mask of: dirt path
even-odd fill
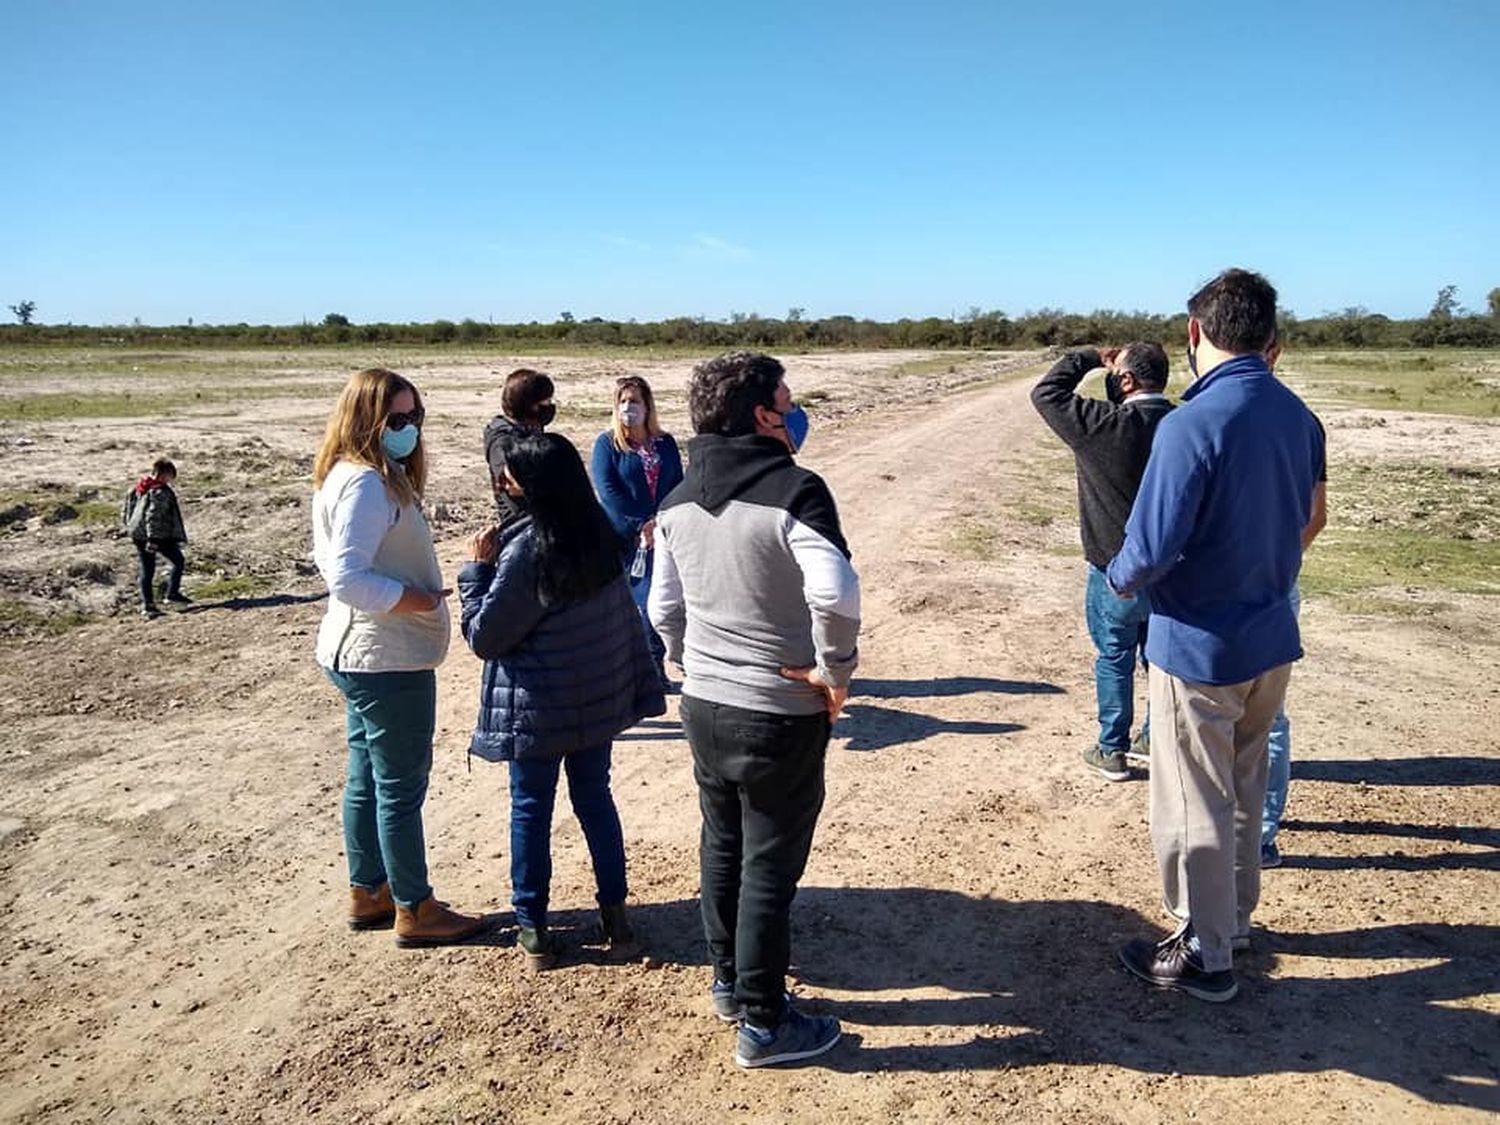
[[[1303,611],[1309,657],[1293,678],[1296,771],[1283,869],[1266,875],[1260,935],[1235,1003],[1218,1008],[1146,991],[1114,967],[1114,944],[1162,926],[1141,782],[1111,786],[1083,773],[1076,755],[1091,734],[1091,679],[1074,530],[1017,514],[1050,448],[1017,380],[816,430],[805,460],[834,485],[867,595],[861,677],[829,758],[829,799],[794,916],[797,989],[812,1007],[841,1017],[847,1039],[820,1067],[747,1076],[732,1065],[732,1035],[705,1012],[707,976],[696,914],[696,804],[686,746],[671,715],[630,732],[616,745],[616,782],[648,961],[611,967],[586,945],[592,885],[577,824],[559,815],[552,903],[579,952],[557,973],[527,975],[507,924],[486,945],[436,952],[397,952],[387,934],[347,934],[337,806],[343,763],[339,706],[310,661],[317,586],[241,611],[209,608],[174,618],[170,651],[149,625],[114,621],[15,649],[0,676],[3,770],[0,1117],[9,1120],[252,1120],[909,1121],[1020,1119],[1055,1121],[1478,1119],[1500,1108],[1500,828],[1493,823],[1500,787],[1500,653],[1493,610],[1476,598],[1448,617],[1412,623],[1336,616],[1314,602]],[[455,905],[509,913],[504,772],[463,758],[479,668],[459,644],[440,673],[439,739],[427,820],[434,884]],[[445,528],[444,566],[457,566],[462,523]]]

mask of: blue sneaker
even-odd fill
[[[815,1017],[805,1015],[789,1004],[781,1023],[774,1029],[759,1028],[746,1021],[741,1023],[738,1034],[735,1061],[740,1067],[753,1068],[790,1063],[818,1056],[830,1050],[841,1038],[840,1024],[834,1017]]]
[[[1275,842],[1261,845],[1260,856],[1260,865],[1263,870],[1276,868],[1282,865],[1282,856]]]
[[[739,1023],[744,1017],[743,1005],[735,998],[735,984],[721,980],[716,977],[711,985],[711,1002],[714,1015],[725,1023]]]

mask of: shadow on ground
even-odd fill
[[[913,743],[942,734],[1003,735],[1026,729],[1023,724],[969,720],[948,720],[925,714],[861,703],[851,703],[846,705],[842,716],[833,729],[832,737],[847,739],[846,749],[853,751],[875,751],[898,745]]]
[[[1433,786],[1500,785],[1500,758],[1463,756],[1429,758],[1332,761],[1322,760],[1293,760],[1291,776],[1295,780],[1372,785]]]
[[[182,616],[220,610],[236,611],[275,608],[280,607],[315,603],[326,599],[329,595],[325,592],[298,594],[283,593],[253,597],[233,597],[218,601],[207,601],[197,602],[178,611]]]
[[[1009,902],[917,888],[806,888],[793,906],[794,975],[809,988],[841,993],[947,993],[862,999],[832,998],[809,1005],[844,1019],[850,1042],[818,1062],[832,1069],[942,1072],[1046,1064],[1112,1065],[1147,1073],[1239,1077],[1265,1073],[1342,1071],[1399,1087],[1429,1102],[1500,1111],[1500,1037],[1494,1016],[1462,1002],[1493,992],[1500,970],[1500,926],[1417,924],[1318,934],[1258,934],[1258,949],[1237,966],[1242,992],[1232,1004],[1208,1005],[1181,995],[1151,990],[1118,968],[1113,951],[1123,939],[1166,932],[1134,911],[1107,903],[1065,900]],[[685,964],[704,964],[696,902],[673,902],[636,908],[652,957]],[[944,1028],[937,1041],[869,1046],[874,1028]],[[1315,976],[1289,956],[1369,963]]]
[[[1015,694],[1062,694],[1064,689],[1048,682],[1006,680],[978,677],[950,677],[930,680],[903,679],[899,680],[885,680],[856,678],[851,685],[851,696],[879,699],[951,697],[984,693]]]

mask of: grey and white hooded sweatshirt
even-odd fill
[[[821,477],[796,465],[782,440],[763,435],[726,436],[707,434],[688,443],[689,466],[684,479],[659,506],[655,535],[655,566],[648,608],[650,620],[667,645],[667,656],[685,669],[685,696],[774,714],[815,714],[826,708],[823,693],[803,682],[782,678],[779,669],[817,666],[823,679],[840,687],[848,684],[856,666],[861,593],[832,495]]]

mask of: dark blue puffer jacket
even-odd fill
[[[656,667],[649,652],[641,620],[622,574],[588,600],[543,608],[538,597],[529,518],[508,531],[496,564],[468,562],[458,575],[463,634],[471,650],[485,661],[478,718],[469,751],[491,761],[556,757],[603,745],[644,717],[664,714],[665,702]]]

